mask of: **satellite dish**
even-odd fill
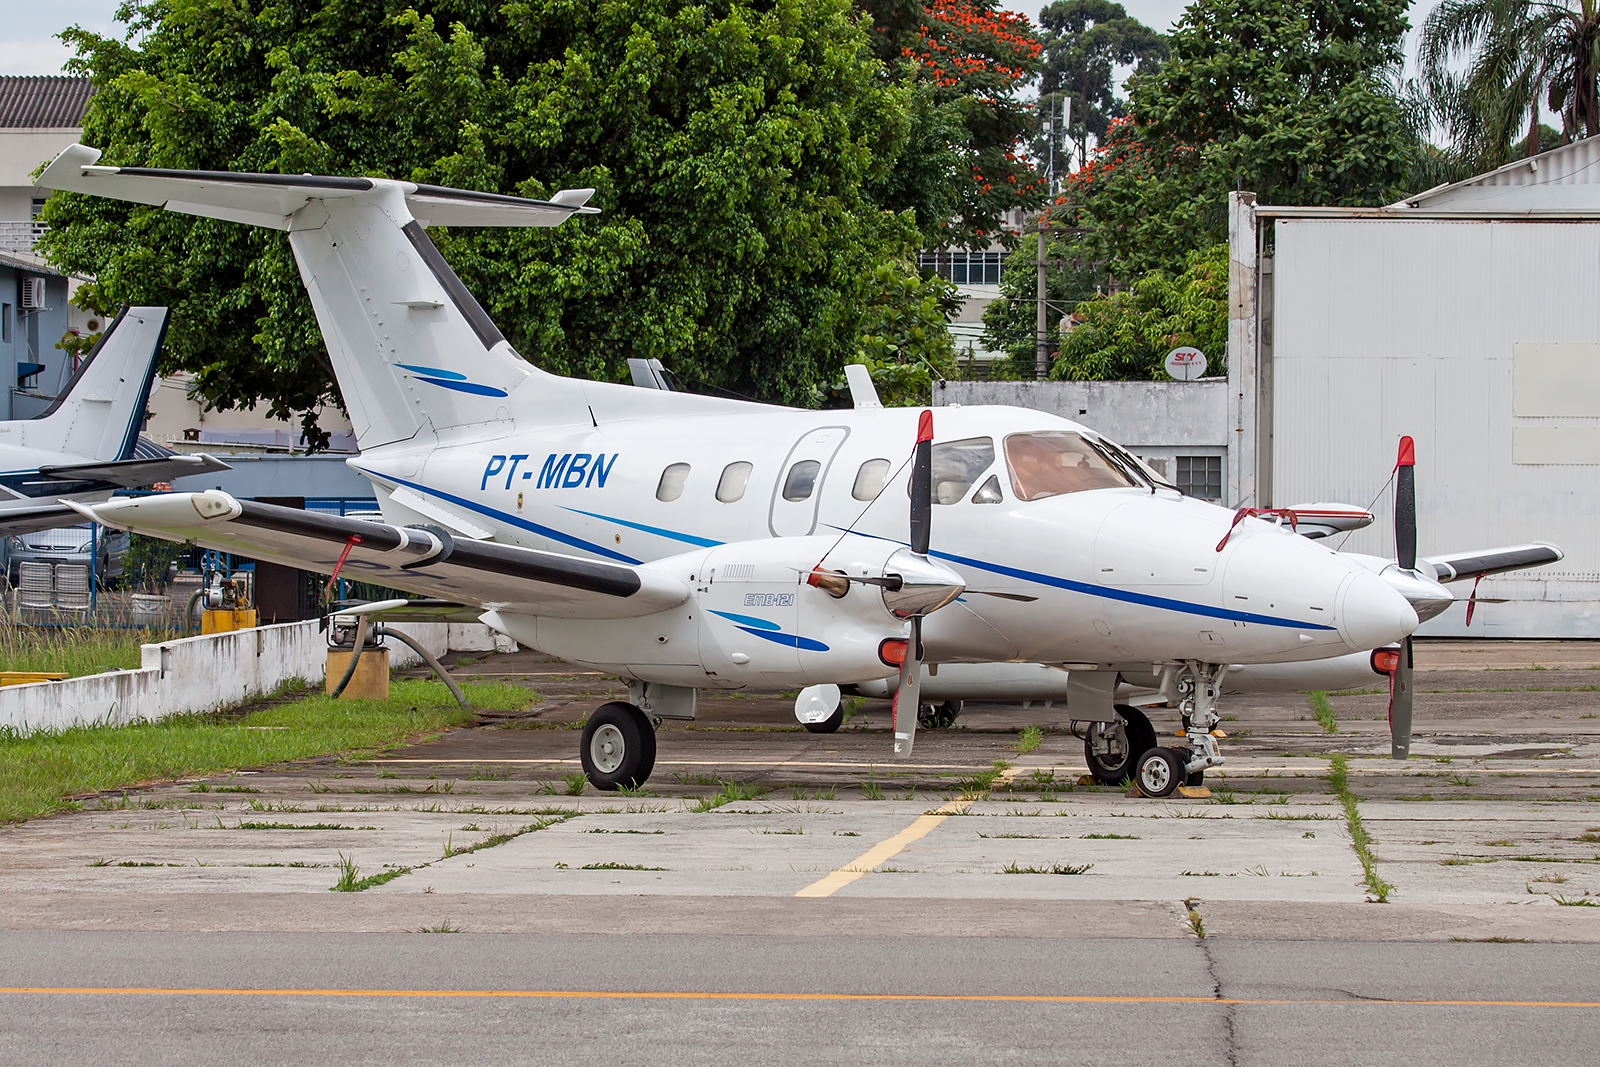
[[[1207,370],[1207,359],[1199,349],[1189,346],[1174,348],[1165,358],[1164,365],[1167,373],[1172,379],[1180,381],[1192,381],[1201,378]]]

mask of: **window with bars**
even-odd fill
[[[1174,483],[1183,494],[1204,500],[1220,502],[1222,498],[1222,456],[1177,456],[1176,461],[1176,475]]]
[[[972,252],[961,250],[947,251],[923,251],[919,257],[919,267],[958,285],[1000,285],[1002,258],[1002,252]]]

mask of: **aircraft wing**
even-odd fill
[[[72,507],[58,502],[42,503],[29,501],[24,503],[0,503],[0,536],[11,536],[43,530],[78,525],[85,517]]]
[[[402,527],[237,499],[218,490],[199,493],[174,493],[72,506],[82,515],[118,528],[330,575],[343,557],[343,577],[484,609],[520,614],[582,618],[625,618],[655,613],[683,602],[690,595],[686,583],[657,570],[491,542],[456,539],[440,527]]]
[[[142,458],[68,465],[49,465],[40,468],[40,475],[47,479],[72,482],[85,481],[107,482],[127,488],[150,485],[155,482],[167,482],[183,476],[230,470],[231,466],[206,453],[192,455],[178,454],[154,458]]]
[[[1548,543],[1537,542],[1528,544],[1424,558],[1419,562],[1432,566],[1441,582],[1461,580],[1543,565],[1561,560],[1565,555],[1558,547]]]

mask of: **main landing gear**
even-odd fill
[[[610,792],[622,788],[638,788],[646,782],[653,770],[657,752],[655,726],[640,708],[626,702],[611,702],[602,706],[589,716],[581,736],[580,757],[586,778],[597,789]]]
[[[1117,722],[1091,722],[1085,734],[1085,757],[1092,777],[1104,785],[1121,785],[1130,780],[1147,796],[1168,797],[1184,786],[1197,788],[1203,785],[1205,769],[1223,764],[1215,739],[1222,736],[1216,706],[1226,665],[1188,661],[1167,669],[1162,688],[1179,708],[1182,724],[1176,746],[1159,748],[1156,731],[1143,711],[1129,705],[1116,705]]]

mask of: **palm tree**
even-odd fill
[[[1453,141],[1457,152],[1478,170],[1491,169],[1507,162],[1513,143],[1526,127],[1530,154],[1537,153],[1539,119],[1542,106],[1561,117],[1563,141],[1600,134],[1600,102],[1597,98],[1597,76],[1600,72],[1600,0],[1445,0],[1430,14],[1423,27],[1419,57],[1422,83],[1435,116]],[[1452,63],[1463,55],[1470,60],[1465,70],[1452,70]]]

